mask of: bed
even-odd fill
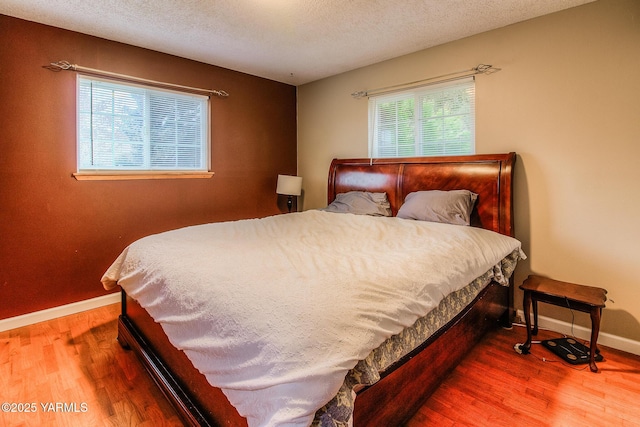
[[[288,262],[309,253],[308,260],[299,260],[303,268],[286,265],[286,269],[298,271],[287,285],[287,280],[269,282],[268,278],[287,271],[272,257],[260,262],[254,275],[274,288],[251,288],[243,304],[233,312],[237,318],[252,318],[241,309],[258,315],[265,305],[272,306],[286,294],[299,292],[293,284],[301,283],[314,290],[326,285],[331,292],[347,287],[355,294],[360,282],[392,283],[391,280],[401,276],[400,282],[412,282],[408,288],[415,288],[414,279],[377,260],[373,264],[366,264],[372,255],[351,256],[358,249],[348,247],[352,230],[362,229],[365,234],[388,233],[386,227],[394,227],[398,242],[384,234],[389,251],[400,259],[403,248],[415,235],[444,236],[437,233],[461,233],[460,239],[479,245],[476,234],[487,235],[491,240],[479,247],[479,258],[487,258],[488,269],[477,261],[441,261],[428,268],[443,271],[439,282],[447,282],[447,291],[428,291],[428,302],[414,304],[400,285],[381,286],[382,296],[365,298],[364,312],[335,326],[350,338],[338,337],[347,346],[360,341],[375,344],[372,349],[359,350],[357,361],[349,354],[302,376],[321,381],[289,393],[301,396],[300,408],[308,406],[307,395],[335,396],[316,413],[314,425],[400,425],[413,415],[431,393],[488,330],[501,324],[508,327],[513,316],[513,284],[510,278],[518,260],[524,256],[514,238],[499,240],[498,235],[513,237],[512,180],[515,154],[403,159],[334,159],[329,169],[328,208],[337,206],[343,195],[384,195],[390,216],[347,215],[326,210],[280,215],[259,220],[245,220],[226,225],[213,224],[150,236],[146,247],[139,248],[135,244],[125,250],[103,278],[106,288],[122,285],[122,313],[118,322],[118,340],[126,348],[131,348],[188,425],[247,426],[247,418],[240,415],[247,407],[279,405],[280,389],[290,389],[296,381],[270,382],[285,376],[280,365],[272,365],[265,355],[271,354],[263,342],[237,350],[237,366],[224,366],[201,349],[199,327],[182,322],[192,307],[201,305],[188,286],[148,293],[149,284],[157,282],[157,273],[149,267],[139,267],[148,252],[166,241],[173,250],[164,261],[152,261],[159,268],[186,252],[189,260],[196,256],[190,252],[193,245],[188,239],[203,240],[203,236],[241,236],[233,241],[246,241],[245,228],[265,227],[275,233],[272,237],[295,229],[294,238],[282,241],[274,238],[251,247],[228,244],[223,253],[215,253],[219,270],[232,265],[226,254],[237,248],[248,259],[265,246],[270,254],[294,244],[293,240],[313,241],[309,221],[341,230],[339,234],[347,236],[337,247],[328,246],[332,252],[328,258],[315,258],[321,250],[297,251],[286,254]],[[467,220],[472,227],[399,219],[399,216],[407,217],[408,195],[465,191],[473,195]],[[234,320],[218,323],[217,314],[208,308],[205,317],[222,335],[204,340],[212,342],[221,360],[228,356],[219,350],[230,348],[242,326]],[[276,313],[262,314],[260,322],[248,320],[263,335],[269,335],[272,317],[295,311],[302,324],[325,322],[315,317],[315,311],[300,304],[290,304]],[[307,413],[302,424],[274,421],[290,408],[264,409],[265,417],[249,414],[249,425],[310,425]],[[243,374],[254,370],[254,359],[266,364],[271,373],[249,391],[244,388],[248,380],[230,377],[232,372]],[[404,334],[413,336],[415,328],[433,329],[403,350],[390,340]],[[290,316],[281,321],[292,326],[284,335],[291,335],[292,340],[306,347],[305,333],[295,335],[304,328],[292,324]],[[393,301],[391,320],[372,319],[381,307]],[[336,333],[320,333],[329,337],[313,338],[309,345],[319,344],[322,350]],[[329,311],[341,301],[331,304],[331,298],[314,293],[314,298],[324,302],[323,311]],[[322,356],[314,356],[321,363],[342,352],[336,346]],[[334,371],[340,377],[340,391],[333,380],[316,373]],[[242,272],[234,271],[216,278],[216,281],[236,280]],[[218,293],[243,294],[242,288],[215,288]],[[357,270],[350,270],[346,279],[340,265],[356,263]],[[441,309],[449,315],[436,322],[429,316]],[[266,394],[275,404],[267,400],[256,404],[253,395]],[[379,348],[386,346],[396,352],[392,361]],[[359,271],[367,269],[375,279],[359,279]],[[456,263],[472,264],[476,270],[471,274]],[[179,294],[179,303],[167,300],[169,294]],[[172,305],[182,304],[177,311],[164,313]],[[297,301],[306,300],[307,290],[295,297]],[[169,238],[187,239],[184,247]],[[195,264],[185,274],[189,276],[199,268]],[[304,277],[317,264],[313,277]],[[290,367],[297,356],[284,360]],[[210,385],[223,378],[220,388]],[[143,255],[129,261],[137,251]],[[125,292],[130,281],[137,283]],[[330,284],[335,276],[336,290]],[[164,275],[173,276],[174,268]],[[139,285],[140,277],[148,281]]]

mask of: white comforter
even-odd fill
[[[349,370],[387,338],[407,327],[434,308],[445,295],[461,288],[496,265],[504,257],[521,246],[517,240],[481,229],[408,220],[307,211],[253,220],[246,220],[189,227],[143,238],[127,247],[103,276],[102,281],[107,290],[119,285],[142,305],[163,328],[173,345],[182,350],[213,386],[221,388],[230,401],[252,426],[309,426],[316,412],[336,394]]]

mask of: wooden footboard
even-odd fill
[[[212,425],[192,397],[191,393],[173,373],[166,363],[157,355],[146,339],[127,316],[121,315],[118,321],[118,341],[124,348],[133,350],[156,384],[174,407],[185,422],[191,426],[208,426]]]
[[[188,426],[216,426],[243,427],[247,426],[246,419],[240,416],[220,389],[212,387],[201,373],[195,369],[186,355],[171,344],[162,329],[140,305],[122,291],[122,312],[118,322],[118,340],[121,345],[134,351],[147,371]]]

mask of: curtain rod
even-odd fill
[[[480,64],[473,68],[443,75],[429,78],[407,83],[363,91],[357,91],[352,93],[351,96],[357,99],[365,97],[387,93],[400,89],[407,89],[452,81],[481,74],[491,74],[499,71],[502,69],[494,67],[492,65]]]
[[[142,83],[163,88],[173,88],[196,93],[212,94],[222,97],[228,97],[229,95],[225,90],[218,90],[204,89],[157,81],[135,77],[81,66],[76,64],[72,64],[67,61],[59,61],[43,67],[53,71],[71,70],[90,75],[105,77],[122,81],[138,83]]]

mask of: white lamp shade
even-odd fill
[[[284,175],[278,175],[277,185],[276,192],[277,194],[297,196],[301,196],[302,178],[303,177]]]

